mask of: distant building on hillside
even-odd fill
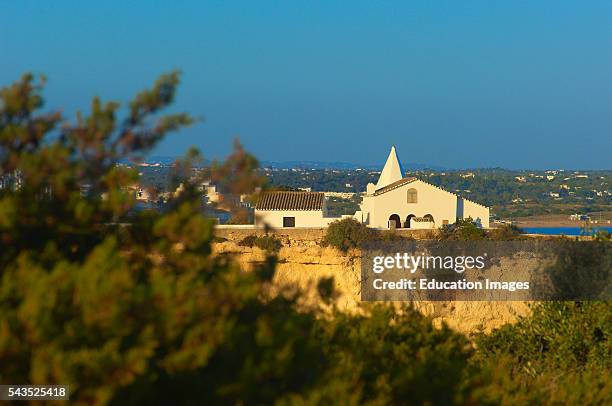
[[[221,195],[218,191],[216,185],[210,183],[210,181],[206,181],[201,183],[198,188],[204,195],[206,203],[218,203],[221,199]]]
[[[590,217],[588,215],[584,214],[573,214],[569,216],[569,219],[573,221],[586,221],[590,220]]]
[[[325,197],[329,197],[346,199],[350,199],[354,197],[356,193],[352,192],[324,192],[325,196]]]

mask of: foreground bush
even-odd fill
[[[545,302],[534,306],[532,315],[522,318],[515,324],[506,325],[488,335],[479,335],[476,341],[477,351],[472,361],[482,371],[492,371],[492,377],[483,391],[489,398],[498,402],[517,404],[610,404],[612,398],[612,302]]]
[[[532,315],[520,319],[517,323],[507,325],[488,335],[481,335],[477,342],[482,354],[493,357],[500,355],[512,355],[515,363],[515,371],[526,371],[527,366],[530,373],[538,374],[546,371],[593,370],[605,370],[612,367],[612,348],[611,344],[612,334],[612,302],[546,302],[534,306]]]
[[[262,301],[275,267],[272,258],[253,272],[245,273],[226,258],[212,259],[213,221],[203,216],[197,184],[186,181],[191,173],[188,161],[176,164],[176,172],[185,179],[183,192],[170,201],[163,213],[147,211],[133,213],[134,197],[127,192],[137,177],[137,171],[116,163],[122,160],[136,160],[150,150],[166,133],[192,122],[187,114],[163,115],[159,114],[173,99],[179,74],[164,75],[152,89],[141,93],[127,107],[127,118],[117,119],[118,104],[93,101],[90,116],[80,116],[75,124],[65,122],[59,113],[40,113],[42,88],[29,76],[0,92],[0,175],[9,182],[0,191],[0,337],[0,383],[69,384],[72,401],[84,404],[205,401],[232,403],[247,400],[267,404],[296,392],[309,390],[326,367],[326,357],[313,336],[315,316],[295,311],[296,296],[288,293]],[[247,185],[257,185],[251,158],[238,149],[220,169]],[[88,185],[89,193],[82,193],[81,185]]]
[[[440,329],[433,327],[431,320],[410,307],[402,307],[399,311],[389,306],[378,305],[371,308],[369,314],[360,316],[337,313],[330,322],[324,323],[320,339],[333,367],[331,382],[337,379],[340,389],[350,382],[342,401],[334,401],[343,404],[462,404],[472,397],[473,387],[467,388],[463,384],[468,360],[473,352],[467,339],[444,326]]]

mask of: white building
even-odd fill
[[[323,192],[302,192],[279,191],[275,192],[264,192],[260,197],[255,208],[255,227],[266,225],[275,228],[319,228],[326,227],[330,222],[341,219],[338,217],[328,217],[325,197]]]
[[[212,184],[208,181],[205,181],[198,186],[198,188],[204,195],[207,203],[218,203],[220,200],[220,194],[217,189],[216,185]]]
[[[369,183],[358,212],[351,216],[342,216],[354,218],[370,227],[377,228],[409,228],[414,229],[437,228],[447,224],[454,224],[456,220],[470,217],[483,228],[489,228],[489,208],[469,200],[413,177],[403,178],[404,172],[393,146],[376,185]],[[328,217],[327,212],[325,194],[321,192],[263,192],[255,208],[255,226],[262,226],[266,224],[275,228],[318,228],[325,227],[331,222],[343,217]]]
[[[414,229],[431,228],[437,228],[443,225],[455,223],[457,219],[464,219],[470,217],[483,228],[489,228],[489,208],[469,200],[413,177],[403,178],[403,170],[393,146],[376,185],[370,183],[360,206],[361,210],[354,214],[356,219],[371,227],[378,228],[410,228]]]

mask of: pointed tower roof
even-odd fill
[[[402,179],[404,171],[397,156],[395,146],[392,147],[386,162],[378,181],[376,185],[376,189],[384,187],[392,183]]]

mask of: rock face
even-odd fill
[[[320,246],[319,242],[324,234],[322,230],[284,230],[274,235],[282,241],[283,245],[278,254],[278,262],[274,282],[278,286],[297,286],[305,292],[304,301],[312,303],[317,302],[316,287],[319,279],[333,277],[337,293],[336,306],[343,311],[358,311],[361,301],[360,297],[361,259],[359,250],[352,250],[345,254],[333,248]],[[424,314],[432,316],[436,325],[444,322],[457,331],[468,333],[480,330],[489,331],[504,324],[514,322],[518,316],[530,314],[527,302],[465,302],[461,301],[445,302],[419,301],[412,304]],[[228,240],[213,245],[214,254],[233,254],[244,271],[251,271],[255,265],[264,261],[266,254],[262,249],[239,246],[238,242],[247,235],[253,234],[254,230],[218,230],[217,235]]]

